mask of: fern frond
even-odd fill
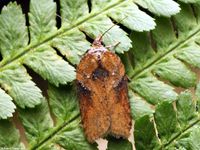
[[[153,105],[157,104],[163,101],[172,101],[177,99],[177,93],[173,89],[175,87],[188,88],[196,86],[197,76],[190,67],[195,67],[199,68],[199,55],[200,51],[199,42],[200,33],[199,22],[199,3],[192,5],[195,7],[193,8],[189,5],[181,3],[181,12],[170,19],[160,18],[156,18],[157,25],[156,29],[149,33],[139,33],[133,32],[131,35],[132,40],[136,42],[133,44],[133,48],[128,52],[128,57],[124,56],[124,61],[127,67],[128,72],[130,80],[130,89],[137,95],[142,97],[149,103]],[[134,59],[130,57],[134,55]],[[133,93],[131,97],[134,95]]]
[[[135,2],[139,4],[141,6],[147,9],[153,13],[155,13],[157,15],[166,16],[168,17],[179,12],[180,10],[177,3],[171,0],[161,0],[163,1],[155,0],[135,0]]]
[[[75,78],[75,71],[74,67],[79,61],[81,57],[86,51],[90,47],[90,43],[86,40],[86,35],[92,38],[96,38],[112,25],[125,17],[128,17],[120,23],[130,30],[141,31],[148,31],[154,29],[156,24],[154,20],[156,19],[157,27],[152,33],[142,32],[144,33],[132,32],[129,38],[127,33],[117,25],[104,36],[103,41],[106,45],[114,44],[121,41],[121,44],[114,50],[118,53],[126,53],[122,56],[126,66],[128,74],[130,78],[129,90],[133,117],[139,118],[145,115],[153,114],[155,105],[163,101],[173,101],[177,99],[177,95],[172,86],[158,79],[155,75],[160,76],[162,80],[169,80],[172,84],[186,88],[190,87],[195,85],[196,78],[194,73],[183,63],[188,63],[199,68],[198,51],[198,41],[199,29],[197,20],[199,19],[198,13],[193,13],[186,9],[191,9],[189,4],[181,4],[182,12],[171,19],[165,18],[153,18],[144,11],[140,10],[137,4],[155,14],[155,15],[168,16],[174,15],[180,11],[178,3],[171,0],[164,0],[156,1],[108,0],[104,1],[98,0],[93,0],[91,4],[91,10],[89,13],[88,0],[73,1],[61,0],[61,15],[62,23],[61,27],[57,29],[55,20],[56,14],[56,4],[51,0],[32,0],[30,3],[30,11],[28,16],[30,26],[26,27],[24,17],[19,6],[15,3],[11,3],[2,10],[0,17],[0,49],[3,59],[0,63],[0,98],[3,98],[3,103],[0,102],[0,117],[5,118],[10,117],[17,105],[19,118],[24,127],[28,145],[27,149],[57,149],[61,148],[66,149],[84,150],[97,149],[97,145],[88,143],[84,137],[80,123],[78,103],[74,90],[69,84],[66,88],[60,85],[72,82]],[[0,147],[5,147],[12,148],[25,146],[20,141],[19,133],[11,122],[5,123],[1,123],[5,121],[0,119],[0,133],[0,138],[5,140],[0,143]],[[48,95],[49,101],[49,105],[39,89],[31,79],[24,66],[28,66],[43,78],[53,85],[49,85]],[[123,148],[132,149],[131,143],[126,140],[122,140],[109,139],[108,146],[109,149]],[[14,133],[11,137],[3,135],[7,126]],[[199,3],[193,3],[194,10],[199,13]],[[67,59],[65,60],[55,52],[55,48]],[[162,107],[160,103],[160,111],[168,110],[168,107]],[[169,142],[171,136],[170,131],[165,143]],[[152,136],[147,137],[149,140],[156,135],[152,130]],[[174,111],[170,103],[165,102],[166,106],[168,103],[172,112]],[[150,116],[145,116],[147,125]],[[150,122],[149,129],[155,128]],[[180,66],[177,68],[172,65],[176,63]],[[5,105],[4,101],[8,101],[9,106]],[[155,42],[157,49],[151,44]],[[191,51],[189,47],[197,47]],[[173,78],[168,74],[177,75]],[[188,74],[183,77],[183,72]],[[166,7],[160,7],[163,3]],[[133,46],[133,47],[128,53],[127,51]],[[188,58],[190,54],[193,59]],[[176,37],[176,32],[178,32],[178,37]],[[134,60],[130,58],[134,55]],[[4,142],[9,140],[14,142]],[[12,98],[15,105],[11,102]]]
[[[20,149],[25,149],[24,143],[20,142],[20,137],[19,132],[10,121],[6,120],[1,120],[0,127],[0,147],[3,148],[14,147]]]
[[[0,19],[0,28],[1,26],[0,41],[1,42],[0,49],[3,59],[0,63],[0,75],[2,79],[0,83],[2,88],[7,91],[20,107],[33,107],[41,102],[42,97],[40,90],[32,82],[23,65],[27,65],[37,73],[54,85],[65,84],[74,80],[75,76],[75,72],[73,66],[72,66],[55,53],[53,48],[57,48],[72,64],[77,64],[82,56],[89,47],[90,45],[85,36],[82,32],[84,32],[93,38],[100,35],[109,27],[114,23],[107,17],[110,17],[117,22],[126,16],[127,18],[121,22],[127,28],[139,31],[149,31],[155,27],[154,19],[142,11],[138,9],[137,5],[131,0],[124,1],[120,0],[116,1],[104,1],[106,2],[93,1],[92,4],[91,12],[89,12],[88,4],[86,0],[69,2],[63,1],[61,3],[61,9],[62,25],[60,29],[57,30],[55,16],[56,18],[56,4],[51,0],[46,1],[44,0],[39,1],[35,0],[30,1],[30,11],[28,15],[30,27],[28,29],[25,23],[25,18],[19,6],[15,3],[11,3],[7,6],[3,8]],[[117,52],[122,53],[131,47],[131,40],[127,37],[127,33],[125,32],[117,26],[116,26],[106,34],[103,40],[105,44],[110,44],[118,42],[122,42],[116,49]],[[20,97],[21,101],[19,102],[17,97],[14,93],[19,92],[16,88],[13,92],[12,86],[15,82],[9,75],[7,79],[3,79],[5,75],[3,73],[10,67],[18,67],[21,74],[26,74],[27,81],[26,88],[35,90],[29,91],[24,90]],[[25,103],[24,99],[29,95],[32,97],[29,102]],[[175,11],[170,15],[177,13],[179,10],[178,4],[174,9]],[[28,92],[34,92],[35,94],[30,95]],[[18,83],[23,82],[21,78]],[[36,98],[32,95],[37,95]]]
[[[16,108],[16,107],[12,101],[12,98],[7,94],[0,88],[0,118],[6,119],[8,117],[12,117],[12,114]]]
[[[185,91],[180,94],[175,104],[176,108],[174,108],[173,104],[168,102],[163,102],[157,106],[153,118],[146,115],[136,120],[135,125],[135,130],[134,134],[136,143],[136,149],[190,149],[192,150],[199,149],[199,136],[200,128],[199,121],[200,123],[199,113],[196,109],[198,102],[199,104],[199,98],[193,101],[191,92]],[[199,83],[196,91],[199,96]]]

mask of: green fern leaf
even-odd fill
[[[130,87],[146,99],[149,103],[156,104],[160,102],[161,101],[168,100],[166,101],[171,101],[175,100],[177,95],[173,90],[173,88],[167,85],[153,77],[149,76],[151,77],[145,77],[132,82],[131,84],[130,82]]]
[[[90,48],[90,43],[85,39],[85,35],[83,33],[76,29],[73,29],[72,31],[62,35],[52,40],[52,46],[58,49],[62,54],[63,55],[73,64],[78,64],[82,55]]]
[[[132,92],[129,92],[130,108],[131,106],[132,116],[135,120],[136,119],[146,115],[152,115],[154,111],[152,108],[153,108],[153,105],[151,105],[148,103],[143,99]]]
[[[0,26],[2,30],[1,33],[0,37],[1,41],[0,50],[3,57],[2,63],[3,65],[5,61],[9,61],[13,58],[14,58],[17,51],[13,50],[20,48],[24,46],[28,43],[28,38],[27,29],[25,25],[25,20],[24,16],[21,11],[20,7],[15,4],[16,3],[12,3],[3,9],[0,18]],[[40,103],[42,97],[40,89],[30,80],[31,78],[26,72],[26,70],[18,63],[14,63],[16,64],[11,64],[5,67],[6,68],[1,67],[0,78],[0,83],[2,87],[6,90],[7,90],[10,95],[19,106],[23,108],[26,106],[29,107],[33,107],[38,104]],[[12,105],[8,105],[6,110],[11,109],[9,110],[13,111],[14,106]],[[7,111],[1,113],[1,115],[6,112]],[[6,117],[10,116],[8,113]],[[17,27],[21,27],[20,29]],[[29,99],[26,98],[29,97]],[[4,105],[6,104],[1,104]]]
[[[115,44],[119,42],[122,43],[114,50],[119,53],[123,53],[123,51],[127,51],[131,46],[131,40],[127,37],[127,33],[120,29],[118,28],[120,27],[116,26],[111,29],[113,30],[108,31],[103,38],[105,45],[110,45],[108,44],[113,43]],[[92,20],[85,23],[81,26],[81,29],[89,35],[90,37],[95,38],[100,35],[110,27],[113,25],[112,21],[109,19],[105,17],[97,17],[99,18],[95,18],[95,20]],[[120,41],[115,39],[119,39],[117,38],[120,37]],[[99,24],[98,25],[98,26],[95,25]]]
[[[179,5],[175,2],[171,0],[136,0],[136,4],[137,3],[143,7],[158,15],[166,16],[170,16],[179,12],[180,10]]]
[[[148,102],[152,104],[157,104],[163,101],[173,101],[177,99],[177,94],[173,89],[175,88],[171,85],[184,88],[195,87],[197,79],[196,74],[187,66],[199,67],[199,54],[200,48],[198,43],[200,35],[199,30],[199,24],[197,20],[200,19],[199,15],[194,16],[200,11],[199,4],[194,4],[194,10],[187,4],[180,3],[181,9],[182,9],[180,13],[176,15],[171,19],[161,18],[156,19],[157,24],[157,28],[150,33],[139,33],[133,32],[131,35],[132,41],[136,41],[135,42],[132,49],[128,53],[128,57],[124,58],[123,59],[126,65],[128,72],[127,72],[131,81],[129,85],[130,89],[136,94],[142,97]],[[131,111],[135,113],[138,112]],[[169,82],[162,82],[167,81]],[[139,113],[142,114],[143,112]]]
[[[16,107],[12,101],[12,98],[7,94],[0,88],[0,118],[5,119],[8,117],[12,117],[13,116],[12,114],[16,108]]]
[[[176,102],[176,109],[174,108],[172,103],[167,102],[163,102],[157,106],[155,111],[154,118],[151,119],[149,116],[144,116],[136,120],[135,125],[135,130],[134,134],[136,143],[136,148],[139,149],[189,149],[194,150],[199,149],[199,122],[199,114],[196,109],[196,105],[192,99],[191,92],[185,91],[180,94]]]
[[[85,138],[83,134],[82,128],[80,126],[79,110],[78,108],[76,96],[73,89],[69,86],[67,89],[63,87],[57,88],[50,86],[48,91],[50,103],[50,107],[55,118],[55,122],[54,126],[50,116],[50,112],[49,112],[47,103],[43,100],[43,104],[35,108],[30,110],[26,110],[22,109],[20,111],[20,117],[25,128],[25,132],[27,136],[29,143],[29,149],[49,149],[53,148],[57,145],[65,149],[76,149],[74,150],[83,149],[81,150],[97,149],[95,143],[94,145],[87,143]]]
[[[53,127],[53,121],[50,115],[49,109],[47,105],[47,102],[43,99],[41,104],[32,109],[28,108],[24,109],[19,109],[19,116],[22,123],[25,129],[25,133],[26,137],[29,142],[29,146],[32,147],[32,145],[38,144],[44,138],[49,134],[49,130]]]
[[[36,50],[38,51],[33,51],[31,55],[26,58],[25,59],[25,64],[29,66],[31,68],[36,72],[41,75],[44,79],[46,79],[51,83],[57,86],[60,84],[66,84],[68,80],[69,81],[75,80],[74,79],[75,75],[75,71],[73,67],[69,65],[69,64],[56,54],[56,53],[51,47],[45,46],[41,47]]]
[[[195,3],[200,2],[199,0],[178,0],[183,2],[186,3]]]
[[[15,101],[21,108],[25,108],[25,106],[29,107],[33,107],[36,105],[40,104],[42,97],[41,91],[36,85],[35,87],[35,83],[30,80],[31,78],[27,73],[24,67],[16,64],[8,67],[0,72],[0,83],[4,89],[6,89],[11,96]],[[28,96],[28,100],[27,98]]]
[[[154,73],[159,76],[163,78],[164,79],[168,80],[173,84],[177,86],[185,87],[185,88],[194,86],[196,82],[196,75],[187,68],[181,61],[174,59],[165,60],[157,65],[155,68]]]
[[[193,118],[197,117],[197,115],[195,105],[193,101],[192,100],[192,94],[188,92],[184,92],[186,93],[180,95],[176,104],[177,110],[178,110],[177,114],[177,118],[179,122],[181,127],[186,127],[189,122],[190,124],[190,122]]]
[[[0,20],[0,26],[1,30],[0,35],[0,40],[1,44],[0,47],[0,51],[4,59],[8,59],[17,52],[16,49],[18,49],[28,44],[28,37],[27,28],[25,25],[25,19],[20,7],[15,4],[17,3],[10,3],[8,6],[4,7],[1,13]]]
[[[30,28],[30,32],[31,42],[38,40],[38,41],[43,39],[48,36],[55,31],[56,31],[56,23],[55,19],[56,15],[56,4],[50,0],[46,0],[36,1],[32,0],[31,2],[30,0],[30,11],[29,16]]]
[[[184,149],[198,147],[198,140],[194,140],[197,136],[199,129],[193,129],[192,125],[198,123],[198,114],[195,109],[195,104],[186,100],[191,99],[189,93],[184,93],[178,97],[171,84],[185,88],[194,87],[196,84],[196,76],[192,70],[187,66],[191,65],[199,68],[199,45],[198,41],[200,36],[198,23],[200,10],[199,3],[194,3],[192,7],[188,4],[180,3],[170,0],[153,1],[111,0],[102,1],[98,0],[91,1],[91,7],[88,1],[84,0],[76,1],[60,1],[61,27],[57,30],[56,23],[56,3],[51,0],[31,0],[30,5],[30,10],[27,21],[30,25],[27,30],[24,17],[19,6],[15,3],[11,3],[2,10],[0,17],[0,51],[3,58],[0,64],[0,107],[0,117],[5,118],[10,117],[13,112],[15,107],[11,100],[18,106],[18,116],[24,128],[25,135],[27,140],[27,149],[60,149],[89,150],[97,149],[97,145],[88,143],[85,138],[80,123],[78,101],[73,87],[68,85],[64,87],[60,84],[66,84],[75,80],[75,71],[74,66],[79,63],[80,59],[90,46],[86,36],[88,36],[93,39],[100,35],[104,32],[116,22],[120,22],[124,26],[122,30],[119,25],[114,26],[103,38],[104,45],[112,45],[120,42],[119,46],[114,50],[121,55],[127,71],[130,80],[129,87],[129,94],[131,103],[132,115],[136,119],[135,130],[135,138],[136,148],[146,149],[155,149],[165,147],[169,149],[176,147]],[[17,129],[9,122],[5,124],[1,119],[0,137],[3,141],[0,146],[9,148],[22,147]],[[42,95],[40,90],[31,79],[24,65],[32,70],[53,85],[49,85],[48,96],[48,102]],[[131,143],[127,140],[108,139],[108,149],[132,149]],[[152,17],[138,7],[138,5],[159,16],[167,16],[176,15],[172,18],[164,18]],[[13,135],[11,138],[3,136],[7,125]],[[157,28],[150,32],[139,33],[135,31],[148,31],[153,29],[157,23]],[[173,109],[172,102],[176,102],[177,110]],[[129,35],[124,30],[135,30]],[[5,110],[5,100],[9,104]],[[197,95],[199,95],[199,86],[197,86]],[[180,11],[179,4],[182,9],[180,13],[175,15]],[[180,141],[174,144],[174,139]],[[154,116],[155,123],[151,122]],[[156,134],[154,125],[156,125],[157,134]],[[185,3],[193,2],[195,1],[185,1]],[[192,129],[187,131],[188,126]],[[199,106],[199,99],[196,104]],[[170,112],[171,116],[166,114]],[[166,4],[164,8],[162,4]]]
[[[14,148],[21,149],[25,149],[24,143],[23,145],[20,141],[20,136],[18,131],[10,121],[6,120],[1,120],[0,123],[0,148],[5,148],[5,149],[9,147],[10,149]]]
[[[57,30],[55,16],[56,18],[56,4],[52,0],[44,1],[31,0],[30,4],[30,11],[28,15],[30,25],[28,29],[25,24],[25,19],[19,6],[15,3],[11,3],[6,7],[3,8],[0,19],[1,34],[0,35],[1,43],[0,50],[4,59],[0,63],[1,70],[0,74],[1,78],[0,83],[2,88],[8,92],[15,102],[18,105],[22,108],[29,107],[33,107],[41,103],[42,96],[40,91],[31,80],[23,65],[26,65],[54,85],[65,84],[74,80],[75,76],[75,70],[71,65],[56,54],[53,48],[57,48],[72,64],[77,64],[90,45],[81,30],[93,38],[103,33],[107,28],[113,24],[109,17],[116,21],[119,21],[126,16],[127,18],[122,21],[121,23],[130,29],[141,31],[147,31],[155,27],[154,19],[139,9],[132,0],[124,1],[120,0],[116,1],[108,1],[102,2],[100,6],[97,0],[92,2],[91,12],[90,13],[87,1],[71,2],[61,1],[61,11],[62,25],[60,29]],[[121,53],[128,50],[131,46],[131,40],[127,37],[127,33],[125,32],[116,25],[114,28],[107,33],[103,39],[104,43],[107,44],[121,42],[121,44],[116,48],[116,52]],[[18,78],[16,79],[10,76],[18,72]],[[26,97],[30,97],[28,101]],[[178,12],[173,12],[174,14]],[[13,111],[12,108],[9,109]]]
[[[107,148],[107,150],[122,150],[120,149],[127,150],[132,150],[133,149],[132,144],[132,143],[127,140],[119,139],[110,138],[107,140],[109,140]]]
[[[199,57],[200,59],[200,54],[199,47],[198,45],[194,43],[195,44],[192,44],[189,46],[185,48],[183,48],[183,50],[176,55],[177,58],[186,62],[189,64],[193,65],[192,66],[200,68],[200,61]]]
[[[145,13],[139,10],[137,6],[129,0],[130,1],[125,1],[122,5],[117,7],[116,10],[111,10],[108,15],[112,18],[116,20],[116,21],[120,21],[123,18],[128,17],[125,19],[121,22],[122,24],[130,29],[138,31],[148,31],[155,28],[155,23],[152,18]]]
[[[154,130],[154,125],[152,120],[151,122],[149,115],[145,115],[136,120],[134,127],[134,133],[135,143],[136,141],[135,145],[136,149],[142,150],[149,149],[154,149],[154,148],[158,142],[158,140],[156,134]]]

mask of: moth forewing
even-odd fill
[[[124,66],[121,61],[119,57],[114,53],[106,49],[101,43],[101,36],[100,38],[95,39],[90,50],[83,57],[77,67],[77,77],[76,75],[79,100],[80,108],[82,123],[86,137],[89,142],[93,143],[97,139],[105,136],[109,134],[118,137],[128,138],[130,134],[131,124],[131,119],[130,106],[128,98],[127,79],[125,72]]]

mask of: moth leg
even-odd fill
[[[110,124],[110,118],[108,114],[103,106],[100,102],[98,103],[99,100],[98,99],[99,97],[94,94],[96,93],[93,93],[90,91],[85,87],[80,84],[78,84],[78,89],[81,89],[78,91],[79,95],[79,100],[81,115],[83,128],[85,132],[86,137],[89,142],[92,143],[97,139],[102,137],[107,134]]]
[[[114,89],[116,94],[116,100],[112,107],[111,112],[111,129],[110,133],[115,136],[118,137],[128,138],[130,134],[130,130],[132,125],[131,118],[130,107],[128,97],[127,80],[128,79],[124,76],[119,83],[118,86]]]

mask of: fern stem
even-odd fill
[[[161,145],[159,149],[162,150],[163,148],[167,148],[172,142],[173,144],[173,140],[174,141],[180,137],[181,137],[183,133],[184,133],[195,125],[200,122],[200,119],[198,115],[198,119],[189,125],[184,129],[180,131],[175,135],[166,143],[162,145]]]
[[[179,48],[180,47],[181,47],[187,44],[188,43],[190,43],[190,40],[193,39],[194,36],[200,34],[200,28],[197,28],[192,34],[188,35],[188,37],[183,39],[185,39],[187,40],[182,40],[182,39],[177,41],[178,42],[169,47],[169,49],[164,53],[162,53],[157,57],[151,61],[147,63],[146,64],[142,69],[139,69],[133,72],[131,76],[130,74],[130,79],[136,79],[140,77],[146,73],[151,71],[157,63],[161,62],[164,59],[171,55],[175,54]]]
[[[6,59],[0,62],[0,70],[3,70],[3,66],[4,67],[9,64],[16,61],[17,60],[28,53],[30,51],[50,41],[56,37],[57,37],[75,28],[76,28],[85,22],[91,19],[96,17],[97,16],[106,14],[110,9],[112,9],[117,6],[122,4],[127,1],[121,0],[117,1],[117,2],[110,5],[109,5],[103,9],[93,13],[91,13],[87,16],[82,19],[76,23],[68,26],[67,27],[63,27],[61,28],[51,35],[38,42],[38,41],[34,43],[30,44],[24,48],[23,48],[20,50],[17,51],[21,51],[15,55],[10,59]]]
[[[30,147],[29,150],[34,150],[38,149],[44,145],[46,143],[52,139],[53,139],[53,137],[61,131],[72,122],[76,120],[79,116],[79,114],[77,115],[73,118],[66,122],[65,122],[57,127],[56,129],[51,132],[49,133],[51,134],[49,134],[43,138],[40,142]]]

